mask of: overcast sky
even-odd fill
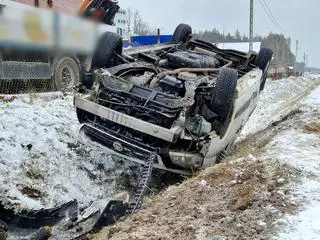
[[[249,24],[249,0],[146,0],[140,0],[136,1],[128,0],[119,0],[120,6],[124,8],[128,7],[139,10],[145,19],[151,26],[160,28],[164,34],[172,33],[176,25],[182,22],[190,24],[194,30],[203,30],[216,28],[221,31],[234,33],[237,28],[242,33],[248,34]],[[299,40],[299,47],[298,58],[301,62],[305,51],[309,56],[309,66],[315,66],[320,67],[320,19],[319,14],[320,4],[320,0],[265,0],[276,18],[284,30],[284,34],[291,37],[293,41],[292,49],[295,49],[295,40]],[[266,35],[270,32],[280,32],[279,28],[275,27],[261,5],[259,0],[254,0],[255,4],[255,26],[254,28],[255,34]]]

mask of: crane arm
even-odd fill
[[[78,12],[79,14],[83,14],[89,5],[91,1],[92,0],[83,0]]]

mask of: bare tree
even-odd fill
[[[133,17],[133,29],[135,34],[142,35],[146,35],[150,33],[150,28],[147,22],[144,21],[139,11],[137,10],[136,10]]]
[[[126,14],[126,19],[127,27],[127,31],[130,35],[132,29],[131,28],[132,20],[133,16],[133,12],[132,9],[128,8],[127,7]]]
[[[140,30],[139,27],[140,29],[139,25],[141,21],[141,16],[138,10],[137,9],[134,13],[133,24],[134,33],[136,34],[140,34],[137,32]]]

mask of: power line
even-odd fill
[[[285,35],[284,31],[278,20],[277,20],[272,11],[268,5],[265,1],[266,0],[259,0],[259,1],[261,5],[264,9],[269,18],[273,24],[279,31]]]
[[[281,25],[277,19],[268,5],[265,0],[262,0],[262,2],[263,2],[270,13],[270,14],[276,23],[279,28],[280,28],[281,32],[284,32],[284,30]]]
[[[253,51],[253,24],[254,18],[253,20],[254,16],[253,17],[254,13],[254,0],[250,0],[250,19],[249,34],[250,32],[249,37],[250,41],[249,42],[249,51]]]
[[[259,1],[261,5],[264,9],[269,18],[273,24],[279,31],[279,32],[285,36],[288,36],[279,22],[273,13],[273,12],[270,7],[269,7],[267,2],[264,0],[259,0]],[[291,46],[288,45],[286,41],[284,44],[290,49],[291,49]],[[295,59],[296,59],[295,62],[297,61],[297,52],[296,50]],[[297,42],[296,45],[298,45]]]
[[[272,22],[276,28],[280,28],[278,23],[273,14],[271,10],[268,6],[264,0],[259,0],[262,6],[267,14],[269,18]]]
[[[269,18],[275,27],[277,27],[277,26],[274,20],[265,6],[262,1],[263,0],[259,0],[259,1],[261,5],[264,9]]]
[[[279,22],[273,13],[273,12],[265,0],[259,0],[260,3],[262,7],[263,7],[269,18],[273,24],[284,36],[288,36]],[[296,42],[296,47],[295,62],[297,62],[298,54],[298,39]],[[287,43],[284,44],[288,46],[287,47],[291,48],[291,47],[287,45]]]

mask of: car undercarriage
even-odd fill
[[[264,80],[266,70],[256,65],[261,56],[254,53],[244,53],[233,50],[222,50],[209,43],[184,36],[185,42],[181,41],[170,44],[138,49],[130,49],[122,54],[115,54],[114,59],[103,68],[93,66],[92,71],[83,74],[83,83],[78,90],[79,94],[74,98],[79,121],[84,124],[83,129],[87,135],[117,153],[137,160],[146,158],[146,153],[154,152],[158,155],[156,167],[173,171],[182,170],[192,171],[202,167],[209,150],[213,138],[224,138],[233,121],[236,100],[239,93],[239,83],[248,77],[253,71],[259,88],[253,94],[256,100]],[[187,32],[188,25],[180,24],[181,32]],[[238,117],[243,113],[237,111]],[[236,132],[242,126],[237,126]],[[220,153],[216,151],[215,156]],[[247,101],[244,106],[248,105]]]

